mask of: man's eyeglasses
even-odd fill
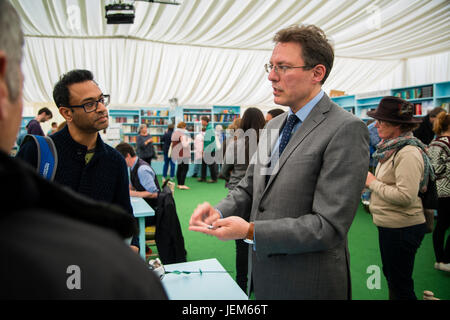
[[[280,65],[278,66],[270,64],[266,64],[264,65],[266,73],[270,73],[273,69],[274,70],[276,74],[285,74],[287,70],[298,68],[306,68],[304,69],[313,68],[310,66],[288,66]]]
[[[95,101],[91,101],[86,103],[82,105],[76,105],[68,106],[68,108],[83,108],[86,113],[88,113],[96,111],[99,103],[102,103],[105,107],[109,105],[110,99],[110,95],[104,95]]]

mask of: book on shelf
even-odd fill
[[[169,113],[168,110],[141,110],[141,116],[156,117],[167,117]]]
[[[230,122],[235,121],[233,120],[239,116],[236,114],[217,114],[215,115],[214,116],[214,122]]]
[[[200,122],[201,117],[200,113],[199,115],[195,114],[184,114],[183,116],[184,122]]]
[[[165,128],[161,127],[151,127],[148,129],[148,133],[151,135],[163,135],[165,132]]]
[[[167,119],[165,118],[153,118],[151,119],[141,119],[141,123],[143,124],[150,125],[167,125],[168,123]]]
[[[123,138],[124,142],[129,143],[136,143],[137,139],[137,137],[135,136],[124,136]]]
[[[431,86],[427,86],[425,87],[408,89],[404,89],[399,91],[395,93],[395,96],[406,100],[410,99],[431,98],[433,95],[433,87]]]
[[[421,103],[418,103],[414,104],[414,115],[422,115],[422,105]]]
[[[122,124],[122,127],[123,133],[137,133],[137,131],[138,127],[134,125],[124,124]]]
[[[138,124],[139,122],[139,116],[137,115],[135,116],[114,116],[112,117],[113,121],[113,123],[134,123]]]
[[[450,103],[443,103],[442,102],[441,107],[445,109],[448,114],[450,111]]]

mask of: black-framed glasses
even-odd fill
[[[95,101],[91,101],[86,103],[82,105],[72,105],[67,107],[70,108],[83,108],[86,113],[88,113],[96,111],[99,103],[102,103],[105,107],[109,105],[110,99],[110,95],[102,95],[99,99]]]
[[[298,68],[305,68],[303,69],[313,68],[310,66],[287,66],[283,65],[275,66],[271,64],[266,64],[264,65],[266,73],[270,73],[273,69],[274,70],[276,74],[280,74],[279,70],[283,74],[285,74],[287,70]]]

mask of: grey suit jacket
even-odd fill
[[[269,122],[260,138],[257,151],[254,156],[245,176],[234,190],[216,206],[225,217],[233,215],[247,217],[250,211],[250,220],[255,222],[255,251],[250,245],[249,264],[249,279],[252,279],[256,299],[350,299],[351,291],[347,234],[355,215],[366,178],[369,162],[369,136],[367,127],[362,121],[337,105],[324,95],[292,137],[278,161],[272,159],[270,169],[266,163],[275,139],[270,139],[270,133],[282,129],[288,114],[280,115]],[[272,172],[266,184],[266,172]]]

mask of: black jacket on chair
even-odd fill
[[[175,202],[169,187],[165,185],[158,197],[158,204],[156,212],[156,223],[155,240],[158,251],[159,257],[163,264],[168,264],[186,262],[186,252],[180,224],[176,210]]]

